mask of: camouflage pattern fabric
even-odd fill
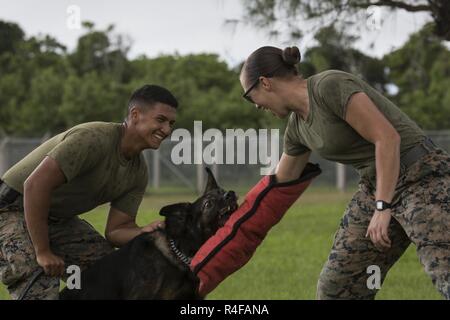
[[[336,234],[331,252],[320,275],[317,288],[317,299],[374,299],[378,290],[368,288],[367,283],[368,276],[367,268],[372,265],[379,266],[381,273],[381,284],[389,269],[399,258],[407,248],[411,242],[415,245],[421,263],[437,289],[446,299],[450,299],[450,288],[449,284],[450,270],[450,156],[443,150],[436,148],[413,164],[408,168],[402,168],[396,191],[396,196],[393,201],[392,217],[389,229],[389,236],[391,240],[391,248],[384,251],[379,251],[365,235],[372,216],[375,211],[374,187],[369,181],[361,180],[358,191],[354,195],[346,209],[339,228]]]
[[[23,211],[9,207],[0,211],[0,279],[7,287],[12,299],[18,299],[35,273],[41,269],[37,264],[34,250],[26,227]],[[83,270],[97,260],[114,250],[107,240],[103,237],[90,225],[85,221],[77,217],[66,219],[49,218],[49,235],[51,248],[53,253],[63,258],[66,266],[77,265]],[[25,299],[58,299],[60,284],[60,278],[41,275],[23,298]]]

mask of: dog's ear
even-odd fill
[[[169,217],[167,216],[173,215],[182,214],[189,210],[189,208],[191,205],[191,203],[187,203],[189,202],[185,203],[179,203],[166,206],[161,209],[159,213],[162,216]]]
[[[206,170],[208,175],[208,179],[207,184],[205,189],[204,194],[211,190],[219,188],[214,176],[211,170],[207,167],[204,169]]]

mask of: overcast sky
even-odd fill
[[[71,50],[76,44],[76,40],[84,31],[67,27],[73,16],[67,12],[68,6],[75,5],[80,9],[81,20],[88,20],[94,22],[98,28],[105,28],[110,24],[115,24],[116,32],[130,36],[133,42],[130,54],[131,59],[142,53],[151,58],[163,53],[170,54],[176,52],[181,54],[205,52],[218,54],[231,65],[235,65],[246,58],[255,49],[264,45],[284,46],[281,40],[269,39],[263,31],[239,24],[233,33],[233,27],[224,25],[225,19],[239,19],[243,12],[241,0],[116,0],[112,1],[100,0],[49,0],[45,1],[27,0],[16,0],[12,1],[0,0],[0,19],[16,22],[25,30],[27,36],[42,33],[52,35]],[[400,11],[394,15],[383,11],[382,16],[386,20],[381,30],[371,31],[365,28],[361,33],[363,39],[356,46],[367,54],[379,57],[404,43],[410,33],[417,31],[430,18],[425,14],[410,14]],[[303,50],[313,44],[307,36],[302,42],[296,44]],[[371,49],[368,44],[375,40],[375,47]]]

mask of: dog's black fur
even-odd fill
[[[173,240],[177,248],[186,256],[192,257],[206,240],[216,232],[218,228],[224,224],[230,215],[237,207],[237,198],[233,191],[226,192],[218,186],[211,172],[208,168],[208,181],[204,194],[193,203],[180,203],[167,206],[161,209],[160,215],[165,216],[165,229],[159,229],[153,232],[141,234],[119,249],[101,259],[86,270],[81,272],[81,289],[64,289],[60,294],[60,299],[200,299],[197,293],[198,279],[191,271],[188,265],[180,260],[170,247],[169,240]]]

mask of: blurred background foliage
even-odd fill
[[[84,22],[84,33],[78,40],[76,48],[71,52],[50,35],[27,36],[18,24],[0,20],[0,133],[15,136],[36,137],[60,132],[78,123],[90,121],[122,121],[125,115],[128,98],[135,89],[147,83],[165,86],[174,93],[180,103],[177,127],[192,128],[194,120],[203,120],[203,128],[283,128],[285,121],[280,120],[265,112],[255,111],[254,107],[243,100],[239,79],[240,65],[230,66],[215,54],[165,55],[154,58],[140,56],[134,59],[128,59],[129,46],[125,36],[116,34],[112,25],[105,30],[99,30],[90,22]],[[355,39],[332,26],[322,28],[315,35],[316,45],[302,53],[301,73],[305,78],[326,69],[339,69],[356,74],[389,97],[424,129],[450,129],[450,52],[435,33],[432,25],[428,24],[411,36],[403,46],[379,59],[369,56],[351,47]]]

